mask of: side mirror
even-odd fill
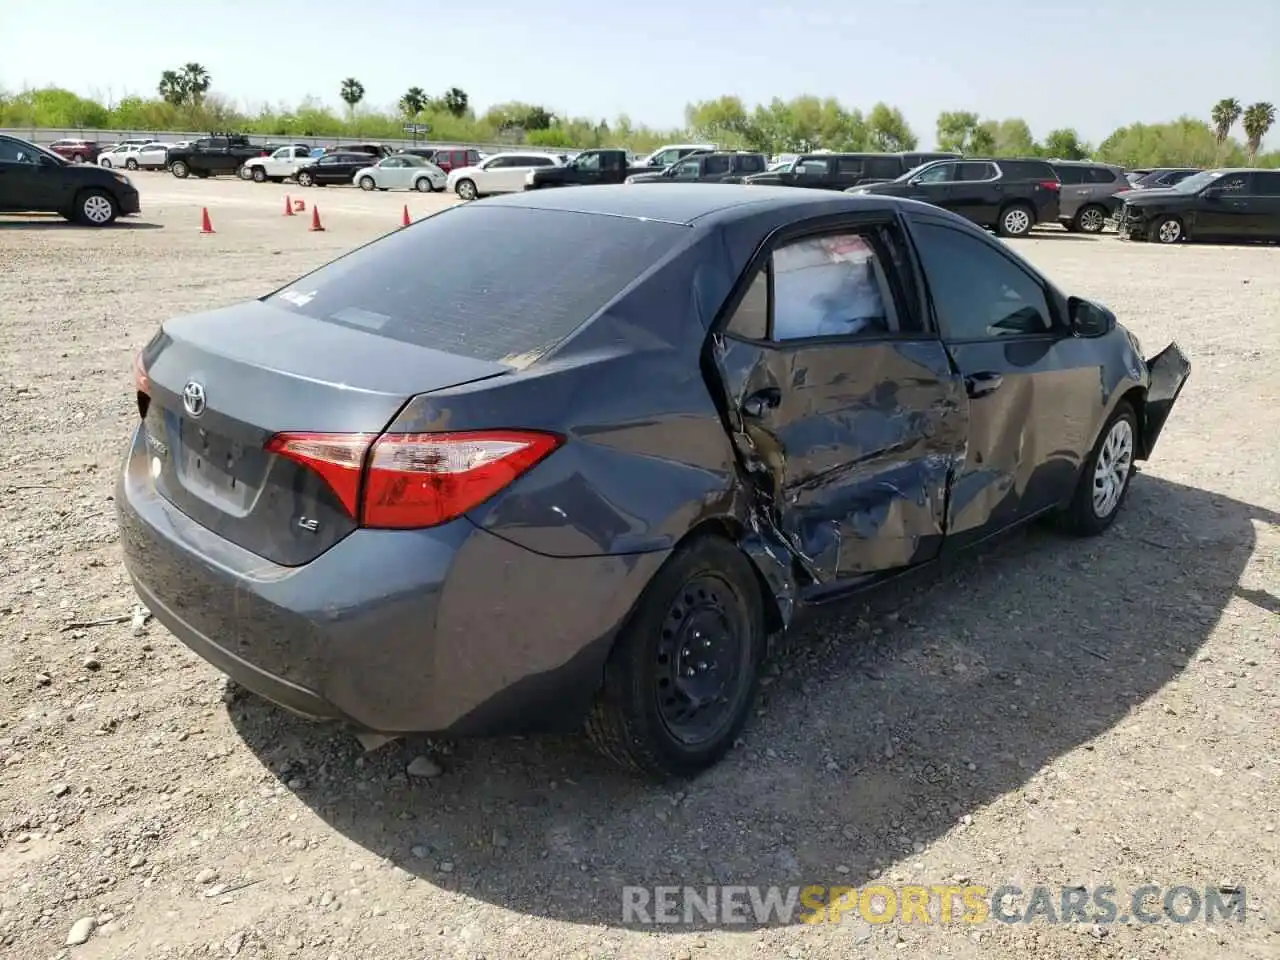
[[[1074,335],[1086,338],[1100,337],[1114,330],[1117,322],[1114,314],[1104,306],[1082,298],[1072,297],[1069,301],[1070,324]]]

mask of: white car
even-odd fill
[[[99,166],[107,168],[126,168],[135,171],[140,165],[138,157],[142,145],[135,143],[123,143],[103,150],[99,155],[97,162]]]
[[[153,142],[140,146],[136,154],[137,166],[143,169],[163,169],[167,167],[168,150],[170,145],[160,142]]]
[[[691,154],[700,153],[716,152],[719,148],[714,144],[705,143],[703,144],[670,144],[662,146],[637,162],[635,166],[648,166],[657,169],[664,169]]]
[[[491,194],[523,191],[527,173],[538,167],[563,165],[559,157],[548,153],[518,152],[513,151],[491,155],[475,165],[451,170],[445,186],[466,201]]]
[[[353,182],[365,191],[399,189],[410,189],[422,192],[443,191],[449,181],[444,171],[426,159],[410,154],[401,154],[384,158],[371,166],[358,170],[353,177]]]
[[[289,178],[295,177],[300,167],[313,162],[311,149],[303,146],[291,145],[279,148],[267,157],[256,157],[246,161],[241,168],[241,176],[245,179],[251,179],[258,183],[271,182],[277,183]]]

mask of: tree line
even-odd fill
[[[410,87],[394,104],[380,110],[367,105],[365,86],[354,76],[339,81],[336,91],[346,108],[338,113],[314,97],[295,105],[238,105],[211,91],[212,77],[203,65],[193,62],[162,73],[154,97],[131,96],[104,102],[55,87],[0,95],[0,127],[75,128],[162,131],[229,130],[271,136],[402,138],[408,121],[429,126],[429,140],[556,147],[621,146],[644,152],[671,141],[713,141],[727,148],[747,148],[771,154],[817,150],[896,151],[919,149],[921,140],[898,108],[880,102],[864,113],[829,97],[803,96],[748,107],[739,97],[729,96],[688,104],[681,129],[660,129],[637,124],[624,114],[610,120],[568,116],[539,105],[513,101],[494,105],[478,114],[465,91],[455,86],[433,95],[420,86]],[[937,118],[933,139],[938,148],[972,155],[1094,158],[1131,167],[1245,165],[1280,167],[1280,149],[1264,153],[1260,146],[1276,120],[1275,106],[1265,101],[1244,106],[1234,97],[1215,102],[1206,119],[1186,115],[1165,123],[1134,123],[1119,128],[1097,145],[1084,142],[1072,128],[1052,129],[1038,140],[1025,120],[985,118],[970,110],[943,111]]]

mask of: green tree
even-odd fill
[[[202,103],[211,85],[211,78],[206,68],[197,62],[189,62],[182,67],[181,76],[189,104],[197,106]]]
[[[917,139],[900,110],[878,102],[872,109],[867,118],[867,126],[870,144],[873,149],[890,152],[913,150],[917,147]]]
[[[1060,128],[1051,131],[1046,137],[1043,149],[1045,154],[1051,158],[1066,160],[1080,160],[1088,158],[1090,151],[1087,145],[1081,143],[1075,130],[1070,128]]]
[[[979,117],[977,113],[966,111],[943,111],[938,116],[936,123],[936,137],[938,148],[944,151],[968,154],[975,153],[973,137],[979,126]]]
[[[354,112],[359,103],[364,99],[366,91],[362,83],[354,77],[349,77],[342,81],[340,89],[340,97],[348,107],[348,116],[354,116]]]
[[[398,105],[405,117],[411,119],[421,114],[426,107],[429,99],[421,87],[415,86],[408,89],[405,94],[401,97]]]
[[[1020,118],[1010,118],[997,123],[995,130],[995,155],[1005,157],[1025,157],[1037,155],[1039,149],[1027,123]]]
[[[446,91],[440,99],[444,109],[454,117],[459,118],[467,114],[469,107],[469,98],[466,92],[455,86]]]
[[[185,78],[177,71],[165,69],[162,73],[157,89],[159,95],[167,103],[174,106],[180,106],[186,102],[188,94]]]
[[[1274,124],[1276,117],[1276,110],[1273,104],[1266,102],[1257,102],[1246,108],[1243,112],[1242,124],[1246,135],[1246,148],[1250,164],[1256,162],[1258,151],[1262,141]]]
[[[1232,129],[1241,116],[1243,111],[1239,101],[1233,98],[1225,98],[1218,101],[1212,109],[1211,115],[1217,143],[1221,148],[1226,142]]]

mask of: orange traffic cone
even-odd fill
[[[315,232],[323,232],[325,229],[321,222],[318,207],[313,205],[312,210],[313,214],[312,223],[310,227],[310,231]]]
[[[206,206],[202,210],[202,217],[201,234],[214,234],[215,232],[212,225],[210,216]]]
[[[290,197],[286,194],[284,208],[284,216],[294,216],[293,204]]]
[[[406,227],[412,224],[407,205],[405,205],[403,209],[402,223],[402,227]]]

